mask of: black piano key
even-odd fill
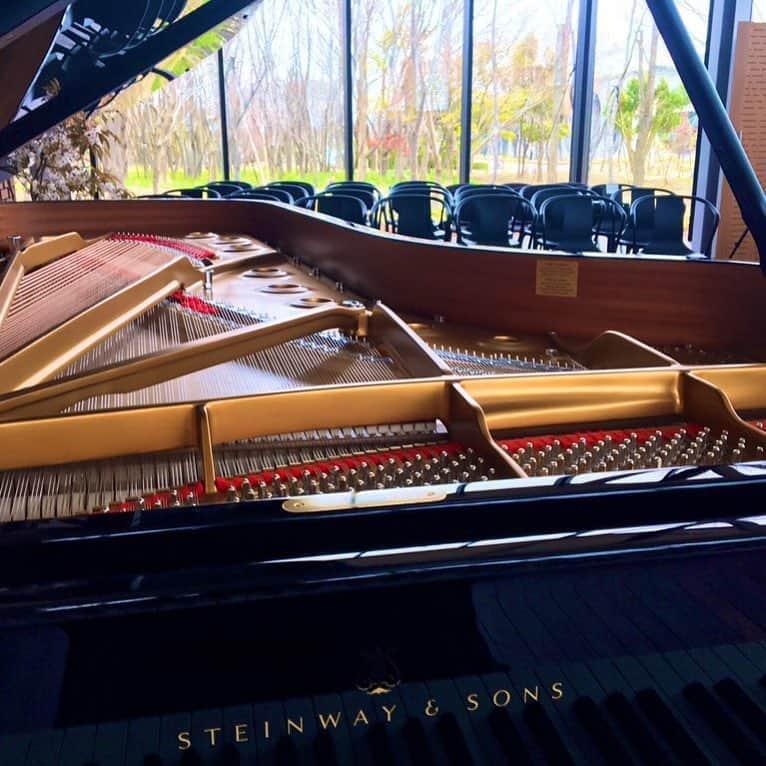
[[[410,717],[404,725],[403,734],[409,755],[410,761],[413,766],[436,766],[436,761],[429,745],[423,723],[419,718]]]
[[[567,662],[564,666],[550,665],[535,667],[518,666],[513,668],[513,676],[510,680],[516,691],[515,703],[521,705],[522,711],[530,704],[541,704],[544,708],[547,716],[562,742],[563,746],[575,761],[591,761],[597,757],[598,753],[569,711],[569,698],[573,699],[577,692],[573,681],[566,673],[576,664]],[[554,685],[564,697],[556,700],[553,693]],[[514,685],[514,679],[518,679],[518,683]]]
[[[379,703],[375,702],[375,698],[360,692],[347,692],[340,695],[343,705],[342,711],[354,755],[355,762],[362,764],[373,764],[373,755],[370,747],[369,728],[380,720],[376,708]]]
[[[368,738],[371,755],[374,766],[395,766],[396,760],[392,749],[388,731],[384,723],[376,722],[369,727]]]
[[[500,708],[494,707],[488,717],[489,725],[493,735],[499,744],[507,763],[522,766],[529,766],[533,763],[525,742],[522,738],[510,714],[506,708]]]
[[[83,766],[92,761],[96,730],[96,726],[81,726],[65,729],[64,736],[57,766]]]
[[[127,747],[128,721],[102,723],[97,726],[93,752],[93,763],[97,766],[110,766],[114,764],[125,765]]]
[[[0,763],[4,766],[25,766],[26,761],[31,742],[31,735],[27,733],[22,734],[0,736]]]
[[[705,686],[698,682],[687,686],[684,691],[685,697],[690,701],[716,734],[724,741],[741,763],[748,764],[758,763],[765,761],[759,748],[752,740],[749,735],[726,711]]]
[[[307,764],[313,762],[313,746],[317,731],[317,724],[315,719],[314,708],[310,698],[301,697],[288,700],[284,703],[286,735],[292,737],[298,756],[298,762]]]
[[[715,684],[714,689],[718,695],[750,730],[764,742],[766,742],[766,713],[763,708],[759,706],[737,681],[728,677]]]
[[[539,746],[551,766],[573,766],[575,762],[556,728],[553,724],[544,706],[538,702],[526,705],[523,715],[529,727],[535,736]]]
[[[636,695],[637,702],[644,713],[665,738],[672,749],[685,764],[693,764],[697,766],[708,765],[712,763],[702,751],[674,713],[654,689],[645,689]]]
[[[326,730],[320,730],[315,737],[313,745],[314,757],[317,766],[339,766],[344,763],[351,763],[353,759],[349,758],[343,760],[339,759],[335,742],[332,734]]]
[[[294,738],[284,733],[277,742],[275,754],[275,766],[300,766],[301,763],[297,746]]]
[[[26,766],[57,766],[60,749],[63,741],[64,730],[48,730],[35,733],[32,739],[30,747],[27,754]]]
[[[644,668],[650,679],[648,686],[653,689],[672,712],[678,723],[694,742],[696,749],[700,751],[709,762],[718,763],[731,756],[725,746],[705,722],[700,719],[698,713],[683,695],[683,689],[690,683],[707,676],[697,664],[693,662],[687,652],[665,652],[667,653],[649,655],[639,658],[640,663]]]
[[[194,744],[194,750],[200,758],[200,766],[219,766],[220,755],[223,748],[224,738],[223,713],[222,709],[210,709],[193,712],[191,716],[191,726]]]
[[[160,723],[160,733],[158,750],[163,766],[181,766],[182,762],[192,760],[189,756],[184,756],[193,749],[185,743],[185,739],[195,745],[191,724],[191,715],[187,713],[163,716]]]
[[[447,762],[451,764],[451,749],[465,754],[466,763],[481,763],[483,759],[482,751],[463,700],[455,683],[450,681],[432,681],[427,684],[431,697],[438,701],[439,711],[437,718],[437,731],[439,740],[446,753]],[[450,716],[449,723],[445,726],[444,721],[445,716]]]
[[[481,679],[476,676],[462,676],[454,679],[454,684],[462,707],[474,733],[475,738],[481,750],[484,763],[491,764],[504,762],[506,756],[500,742],[496,738],[489,719],[494,707],[491,703],[489,696]],[[518,729],[518,721],[514,727]]]
[[[277,743],[284,732],[283,722],[284,718],[284,710],[281,704],[274,702],[254,704],[252,709],[254,737],[257,745],[257,762],[259,766],[271,766],[275,764]]]
[[[605,761],[609,764],[628,766],[634,762],[632,758],[615,734],[596,703],[589,697],[580,697],[573,703],[573,710],[595,743]]]
[[[452,766],[470,766],[481,761],[475,760],[467,744],[466,739],[454,713],[448,712],[441,714],[437,722],[437,730],[446,755],[446,763]]]
[[[125,766],[160,766],[159,751],[160,717],[145,717],[129,721],[127,741]]]
[[[644,762],[653,766],[670,766],[671,760],[643,719],[640,718],[632,704],[622,692],[615,692],[607,697],[604,705],[611,716],[618,724],[622,732]]]
[[[240,705],[223,709],[223,734],[224,750],[222,754],[222,766],[255,766],[257,762],[257,756],[256,729],[253,722],[252,709],[249,705]]]
[[[318,756],[324,759],[319,763],[329,765],[333,763],[343,764],[348,763],[354,763],[353,748],[349,731],[349,722],[344,711],[343,700],[339,694],[326,694],[313,697],[313,704],[317,725],[317,734],[315,740],[314,749]]]

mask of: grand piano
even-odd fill
[[[0,289],[0,764],[7,766],[159,766],[202,764],[766,764],[766,517],[761,504],[766,496],[766,284],[758,264],[677,257],[586,255],[466,247],[396,237],[277,203],[205,199],[0,204],[0,230],[7,252]],[[53,67],[51,41],[77,19],[77,3],[18,2],[0,22],[0,54],[6,83],[26,72],[0,134],[1,155],[78,109],[91,108],[193,36],[243,8],[242,2],[212,0],[183,16],[178,3],[156,3],[155,18],[137,14],[130,49],[105,64],[97,55],[87,83],[59,91],[15,111],[41,66]],[[766,206],[761,189],[670,1],[648,1],[758,243],[766,242]],[[113,42],[128,34],[102,19],[104,36]]]

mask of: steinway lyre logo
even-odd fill
[[[400,685],[401,681],[400,672],[389,651],[377,647],[373,650],[362,651],[360,668],[355,681],[356,689],[371,696],[378,696],[387,694]]]

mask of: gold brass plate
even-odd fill
[[[578,288],[579,266],[578,262],[572,256],[572,260],[552,257],[548,258],[541,258],[537,261],[536,270],[536,292],[537,296],[553,297],[574,298],[578,297]]]

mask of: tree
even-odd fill
[[[679,127],[683,116],[690,103],[687,95],[682,86],[672,89],[664,78],[650,91],[650,86],[654,84],[653,78],[648,78],[642,83],[637,76],[629,81],[620,97],[615,126],[623,137],[628,156],[635,185],[642,185],[645,181],[646,169],[649,152],[658,136],[666,136]]]

